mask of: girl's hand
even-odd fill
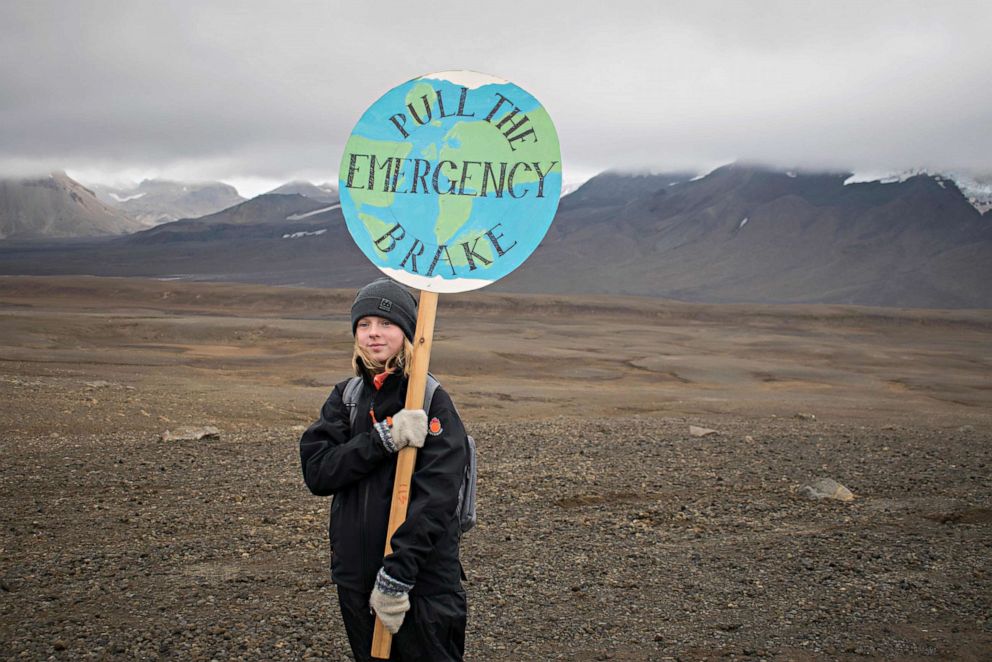
[[[391,434],[398,451],[408,445],[417,448],[423,447],[428,431],[428,420],[426,412],[421,409],[412,410],[403,409],[392,417],[392,427]]]
[[[390,633],[395,635],[399,630],[402,624],[406,613],[410,608],[408,593],[412,589],[413,585],[403,583],[387,575],[384,569],[379,570],[369,604],[372,609]]]

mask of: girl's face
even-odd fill
[[[403,347],[404,334],[401,328],[387,319],[376,316],[366,316],[359,320],[356,327],[356,338],[360,347],[364,349],[370,357],[384,364],[388,359],[401,351]]]

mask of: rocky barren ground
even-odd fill
[[[460,406],[480,449],[480,524],[462,543],[470,605],[467,658],[477,660],[853,659],[990,659],[992,655],[992,475],[989,369],[992,361],[992,315],[825,307],[757,308],[478,295],[442,303],[433,366]],[[0,279],[0,453],[0,657],[7,659],[349,659],[327,570],[326,520],[329,502],[309,495],[300,478],[296,442],[333,382],[345,376],[348,293],[116,280]],[[820,476],[836,479],[857,495],[851,502],[806,499],[799,488]],[[162,442],[160,434],[179,425],[213,425],[221,438]],[[712,428],[717,434],[693,437],[690,425]]]

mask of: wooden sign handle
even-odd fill
[[[416,330],[413,343],[414,347],[405,403],[406,409],[419,409],[423,408],[438,299],[438,293],[421,291],[419,300]],[[417,456],[417,448],[408,446],[399,451],[389,518],[384,556],[392,553],[391,538],[395,531],[406,520],[412,478]],[[380,659],[388,659],[390,655],[392,636],[377,616],[375,622],[371,652],[372,657]]]

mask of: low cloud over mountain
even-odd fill
[[[304,181],[293,181],[278,187],[268,192],[271,194],[298,194],[321,202],[336,203],[339,199],[338,190],[335,185],[328,183],[317,185]]]
[[[134,187],[119,188],[96,185],[92,187],[97,196],[108,205],[120,209],[147,227],[184,218],[191,218],[213,213],[244,201],[235,188],[220,182],[183,182],[147,179]]]

